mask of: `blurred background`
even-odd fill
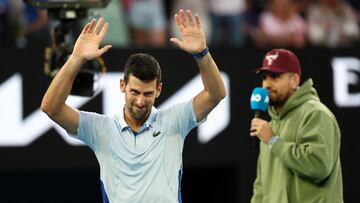
[[[91,149],[70,138],[39,110],[41,99],[52,79],[71,52],[72,45],[84,23],[95,17],[103,16],[111,24],[103,44],[112,44],[113,48],[101,58],[88,63],[77,79],[69,102],[79,109],[114,115],[121,108],[119,104],[122,99],[117,85],[127,58],[131,53],[142,52],[149,53],[158,59],[163,71],[164,92],[154,105],[161,107],[188,98],[196,93],[196,88],[200,88],[197,66],[192,56],[173,47],[169,42],[169,38],[179,35],[174,24],[173,16],[180,8],[189,9],[199,14],[211,53],[219,67],[227,84],[228,96],[209,116],[209,124],[193,129],[186,139],[183,156],[184,170],[182,185],[183,202],[221,202],[238,203],[249,202],[252,194],[252,186],[256,173],[257,152],[248,131],[253,114],[250,109],[250,96],[253,88],[261,85],[260,79],[251,74],[251,70],[260,66],[264,55],[269,49],[281,47],[290,49],[298,55],[303,71],[302,79],[312,78],[322,101],[330,108],[337,117],[342,133],[341,158],[342,163],[345,203],[357,199],[357,186],[360,168],[356,162],[360,154],[358,132],[360,120],[360,1],[356,0],[111,0],[102,7],[78,9],[37,8],[20,0],[0,0],[0,197],[0,202],[101,202],[99,166]]]

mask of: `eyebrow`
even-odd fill
[[[132,88],[130,88],[130,91],[134,91],[138,93],[149,94],[149,93],[153,93],[156,91],[153,90],[142,92],[136,89]]]

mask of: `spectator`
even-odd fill
[[[117,47],[124,47],[129,46],[130,42],[129,36],[128,35],[128,31],[129,29],[125,19],[124,9],[121,1],[119,0],[114,0],[109,2],[107,6],[104,8],[93,8],[90,10],[98,15],[104,17],[111,26],[112,28],[107,31],[107,34],[103,40],[104,45],[105,44],[112,44],[112,46]],[[88,19],[84,21],[87,23]]]
[[[360,23],[360,1],[358,0],[348,0],[348,1],[350,4],[354,9],[356,13],[358,20],[359,25]]]
[[[164,46],[167,42],[167,31],[166,18],[164,4],[163,0],[125,0],[124,3],[128,13],[128,21],[130,29],[131,36],[133,44],[137,46],[156,46],[154,47]]]
[[[5,43],[6,39],[8,23],[8,14],[9,8],[7,0],[0,0],[0,43],[1,45]]]
[[[37,44],[41,42],[48,43],[49,36],[48,19],[47,10],[43,9],[39,9],[24,3],[22,1],[10,0],[10,5],[11,9],[10,9],[13,26],[13,35],[15,36],[16,44],[18,48],[22,48],[26,47],[28,43],[33,42]]]
[[[308,38],[311,44],[315,46],[322,46],[334,48],[339,47],[344,47],[352,45],[354,41],[359,40],[359,27],[358,20],[356,16],[355,12],[351,6],[346,2],[342,0],[318,0],[317,2],[309,7],[307,15],[309,27],[308,28]]]
[[[271,0],[264,11],[260,14],[259,21],[259,28],[251,35],[254,39],[257,46],[262,47],[289,47],[300,48],[305,46],[306,32],[306,22],[298,12],[294,4],[293,0]]]
[[[245,41],[245,12],[247,8],[246,0],[211,0],[210,2],[212,25],[212,37],[211,44],[216,46],[221,45],[242,46]]]
[[[308,8],[312,1],[313,0],[294,0],[295,8],[296,6],[297,11],[301,16],[306,17],[306,12]]]

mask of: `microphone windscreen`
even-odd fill
[[[267,108],[269,103],[269,94],[267,89],[259,87],[258,87],[254,89],[251,95],[250,103],[251,109],[251,110],[255,110],[266,111]]]

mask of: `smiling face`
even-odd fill
[[[300,81],[300,77],[298,74],[294,73],[276,73],[263,71],[261,74],[262,78],[262,86],[267,89],[268,89],[269,93],[270,101],[270,105],[276,106],[274,107],[278,109],[280,108],[281,109],[285,103],[289,98],[296,90],[298,86]]]
[[[162,87],[162,82],[158,86],[156,79],[148,81],[143,81],[139,79],[132,75],[130,75],[126,84],[125,80],[120,80],[120,87],[122,92],[125,93],[125,117],[128,122],[144,123],[150,113],[151,109],[155,102],[155,99],[160,95]]]

